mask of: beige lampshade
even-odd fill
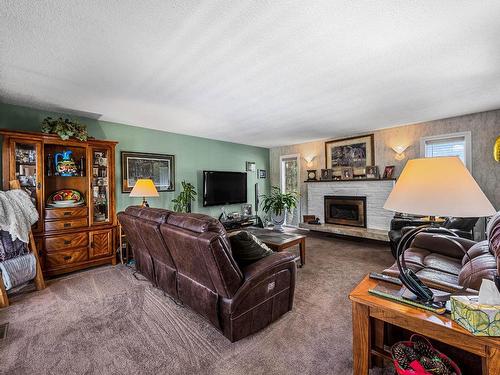
[[[458,157],[434,157],[409,160],[396,183],[384,206],[385,209],[403,213],[419,215],[465,217],[483,217],[495,214],[495,209],[462,162]]]
[[[130,197],[157,197],[160,195],[159,194],[152,180],[150,179],[138,179],[132,190],[130,194]]]

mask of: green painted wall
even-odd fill
[[[176,160],[176,192],[161,192],[159,198],[153,198],[147,199],[152,207],[172,208],[171,200],[179,193],[181,181],[185,180],[192,183],[197,187],[198,199],[193,205],[193,212],[200,212],[215,216],[221,214],[220,206],[203,208],[201,198],[202,170],[239,171],[245,171],[245,161],[255,161],[257,169],[264,169],[269,171],[269,153],[268,149],[177,134],[153,130],[132,126],[51,112],[43,111],[31,108],[0,103],[0,128],[15,130],[39,131],[42,120],[47,116],[77,119],[87,125],[89,134],[98,139],[114,140],[119,142],[116,152],[116,178],[117,188],[116,195],[117,209],[121,210],[130,205],[140,203],[140,199],[131,198],[126,194],[121,193],[121,170],[120,151],[130,151],[171,154],[175,155]],[[248,172],[248,202],[254,206],[254,184],[258,181],[261,194],[265,194],[269,188],[269,179],[257,179],[256,172]],[[226,207],[226,212],[241,211],[241,205],[232,205]]]

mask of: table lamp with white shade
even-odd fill
[[[151,179],[138,179],[135,184],[130,194],[130,197],[142,197],[143,201],[141,207],[150,207],[145,197],[158,197],[159,195],[154,183]]]
[[[462,162],[458,157],[436,157],[409,160],[397,181],[384,206],[385,209],[406,214],[428,215],[432,222],[436,216],[471,217],[485,217],[495,215],[495,209]],[[428,230],[429,224],[411,230],[404,235],[398,245],[396,253],[401,282],[419,299],[425,301],[433,301],[433,292],[421,282],[412,270],[408,269],[404,261],[403,253],[410,245],[414,237],[419,233]],[[450,231],[451,236],[457,235]]]

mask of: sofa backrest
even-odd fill
[[[218,220],[204,214],[186,214],[176,213],[169,216],[166,223],[160,226],[161,233],[170,251],[179,273],[189,280],[189,282],[197,283],[225,298],[231,298],[243,283],[243,276],[232,256],[231,249],[225,230]]]
[[[140,231],[137,225],[138,221],[137,216],[124,212],[119,212],[117,215],[118,220],[123,230],[132,249],[138,272],[139,271],[151,281],[154,281],[154,272],[152,260],[141,236],[140,235]]]
[[[142,208],[138,206],[130,206],[125,211],[125,213],[136,217],[136,227],[148,252],[152,256],[155,261],[159,261],[175,269],[176,268],[170,253],[164,241],[159,228],[161,224],[165,223],[168,217],[173,212],[165,209],[147,208]]]

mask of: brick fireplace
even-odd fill
[[[332,196],[324,196],[324,222],[330,224],[345,225],[365,228],[367,227],[366,200],[366,196]]]

